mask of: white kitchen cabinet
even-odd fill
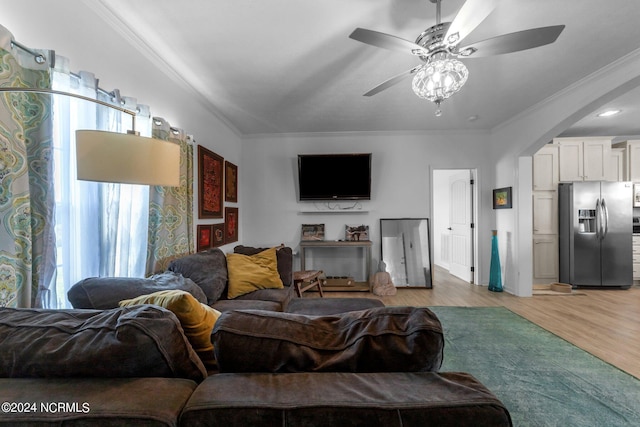
[[[607,138],[558,138],[553,141],[559,145],[559,176],[561,182],[582,181],[595,181],[606,180],[609,175],[611,151],[611,139]]]
[[[558,239],[557,235],[547,235],[549,236],[536,235],[533,239],[533,283],[549,283],[554,281],[558,281],[559,272],[558,267]]]
[[[556,191],[559,180],[558,145],[550,144],[545,144],[533,157],[533,191]]]
[[[608,181],[618,182],[626,180],[625,153],[625,148],[612,148],[611,153],[611,162],[609,172]]]
[[[624,181],[640,182],[640,140],[630,140],[614,144],[613,147],[623,149],[624,157]]]
[[[634,235],[632,238],[632,242],[633,270],[633,280],[635,281],[640,280],[640,235]]]
[[[534,192],[533,197],[533,234],[554,234],[558,233],[558,217],[557,196],[557,192]]]

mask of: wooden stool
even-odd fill
[[[322,280],[324,274],[322,270],[307,270],[303,271],[297,271],[293,273],[293,276],[295,289],[299,297],[301,298],[303,292],[313,287],[317,286],[319,292],[321,297],[323,297]]]

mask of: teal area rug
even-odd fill
[[[472,374],[493,392],[503,402],[510,412],[514,426],[573,426],[588,427],[640,426],[640,381],[624,372],[506,309],[501,307],[429,307],[439,318],[443,327],[445,338],[444,362],[441,371],[460,371]]]

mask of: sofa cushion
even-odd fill
[[[332,315],[353,311],[357,311],[380,307],[385,307],[381,300],[370,298],[295,298],[287,305],[284,311],[291,313],[319,316]]]
[[[280,289],[284,287],[278,272],[277,267],[276,248],[272,248],[253,255],[244,255],[236,253],[231,253],[227,255],[227,266],[229,279],[228,288],[228,298],[232,299],[245,294],[261,289]]]
[[[70,288],[67,294],[69,300],[75,309],[108,309],[117,308],[120,301],[163,290],[172,289],[179,289],[190,293],[200,302],[206,303],[207,299],[202,289],[191,280],[173,272],[167,272],[144,278],[112,277],[93,277],[79,281]]]
[[[280,303],[272,301],[256,300],[245,300],[240,297],[232,300],[226,299],[222,299],[214,303],[211,307],[223,313],[234,310],[255,310],[278,311],[283,311]]]
[[[231,311],[222,314],[213,330],[213,342],[220,372],[289,372],[322,371],[371,372],[398,371],[437,371],[442,363],[444,343],[441,325],[435,314],[426,308],[404,307],[379,307],[366,310],[354,311],[332,316],[310,316],[298,314],[252,310]]]
[[[284,286],[291,286],[293,283],[293,252],[291,248],[283,245],[276,247],[277,265],[279,274]],[[253,247],[240,245],[234,247],[234,252],[246,255],[254,255],[270,248]]]
[[[204,292],[207,298],[206,303],[210,305],[219,299],[225,290],[227,283],[227,262],[225,254],[218,248],[213,248],[208,250],[189,255],[174,260],[168,265],[168,270],[179,273],[195,282]]]
[[[115,427],[120,426],[176,427],[182,409],[198,384],[193,381],[180,378],[50,378],[45,380],[34,378],[0,378],[0,402],[30,403],[21,407],[36,410],[7,411],[0,414],[0,425],[16,427],[53,426],[76,427],[103,426]]]
[[[498,398],[475,378],[466,373],[406,372],[362,373],[324,372],[320,373],[291,373],[286,375],[266,373],[239,373],[219,374],[208,378],[196,389],[183,410],[180,421],[184,426],[233,427],[256,426],[265,427],[300,426],[463,427],[511,427],[512,423],[508,410]]]
[[[102,311],[90,310],[59,310],[2,308],[0,314],[0,377],[167,377],[186,378],[201,382],[207,375],[205,368],[185,336],[178,320],[172,312],[163,308],[149,305],[142,305],[129,308],[120,308]]]
[[[211,335],[214,324],[219,317],[221,313],[205,304],[199,302],[190,294],[184,291],[176,290],[166,290],[119,302],[121,307],[130,307],[143,304],[150,304],[159,306],[168,309],[176,315],[190,343],[200,358],[207,368],[211,368],[216,366],[213,345],[211,341]]]

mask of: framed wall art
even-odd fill
[[[369,241],[369,229],[368,225],[345,225],[345,241]]]
[[[224,240],[225,244],[226,244],[238,241],[239,214],[237,207],[225,207],[225,227]]]
[[[225,161],[225,201],[232,202],[237,202],[238,200],[237,191],[238,193],[238,170],[236,165],[230,162]]]
[[[197,252],[199,252],[210,248],[212,244],[212,225],[197,225]]]
[[[223,223],[218,223],[220,224],[215,224],[211,227],[213,227],[212,238],[212,245],[213,247],[217,247],[221,246],[225,244],[225,224]]]
[[[222,209],[223,205],[222,192],[224,159],[217,154],[199,145],[198,146],[198,184],[199,206],[199,218],[222,218]]]
[[[325,224],[302,224],[301,229],[301,241],[325,240]]]
[[[493,189],[493,209],[512,209],[512,187],[505,187],[503,188]]]

